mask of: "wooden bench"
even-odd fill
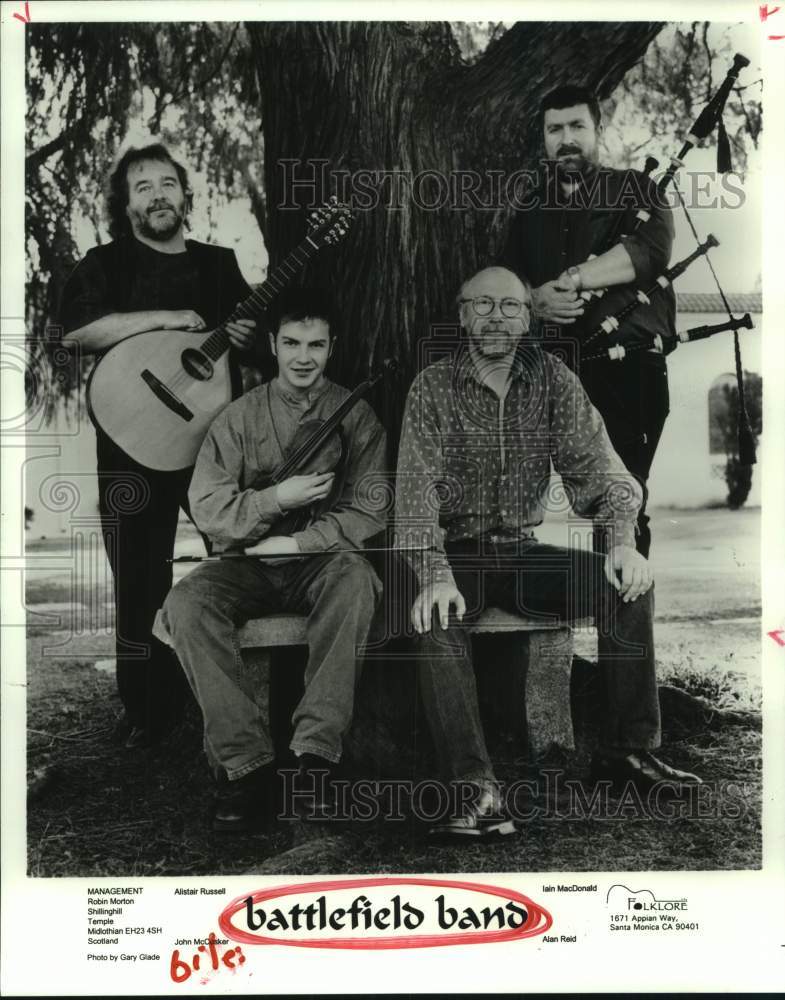
[[[489,636],[504,636],[501,657],[495,652],[493,658],[495,662],[486,664],[482,655],[475,658],[480,689],[483,694],[483,672],[494,670],[496,675],[490,687],[494,718],[511,726],[525,722],[530,749],[535,757],[541,757],[553,744],[568,749],[574,748],[574,740],[570,696],[570,682],[573,648],[571,629],[562,623],[528,619],[494,608],[485,611],[478,620],[467,628],[468,632],[482,641]],[[305,646],[305,617],[294,614],[276,614],[249,621],[237,631],[237,640],[246,666],[256,677],[255,689],[259,692],[259,704],[269,709],[268,697],[272,655],[275,648]],[[168,646],[171,641],[158,612],[153,633]],[[368,643],[373,643],[376,638],[372,632]]]

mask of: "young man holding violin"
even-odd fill
[[[205,751],[219,785],[212,826],[219,831],[246,830],[262,817],[274,777],[272,745],[266,715],[259,706],[234,641],[235,629],[250,618],[285,611],[307,614],[308,661],[305,673],[305,692],[294,713],[291,748],[300,760],[300,786],[317,794],[303,798],[301,819],[318,819],[323,774],[341,759],[343,737],[352,719],[354,693],[360,666],[357,650],[365,642],[382,587],[369,562],[354,550],[384,527],[384,515],[363,499],[364,493],[384,471],[385,434],[369,405],[361,400],[340,420],[340,446],[334,434],[304,472],[281,478],[275,474],[350,394],[323,374],[336,341],[331,302],[319,290],[291,289],[277,300],[270,342],[278,363],[278,376],[230,404],[214,421],[200,450],[189,492],[192,515],[198,527],[210,537],[216,551],[251,556],[203,563],[173,588],[164,604],[164,620],[203,714]]]

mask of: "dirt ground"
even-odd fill
[[[575,808],[575,780],[586,777],[593,735],[592,702],[575,688],[578,751],[533,765],[513,740],[498,739],[492,749],[500,779],[510,785],[523,776],[531,783],[524,798],[515,803],[529,818],[512,844],[458,849],[435,846],[426,839],[424,824],[409,820],[336,826],[335,835],[298,844],[294,828],[282,822],[263,833],[227,838],[210,833],[207,822],[212,791],[202,753],[198,710],[191,704],[183,725],[156,749],[126,750],[114,735],[120,712],[112,669],[113,638],[107,578],[99,572],[74,603],[74,577],[52,558],[52,543],[31,545],[27,585],[28,865],[33,876],[232,874],[249,871],[309,874],[317,872],[568,871],[755,868],[760,866],[760,682],[759,511],[665,511],[654,512],[654,566],[657,583],[657,654],[669,763],[699,772],[707,784],[700,802],[688,801],[669,814],[611,796],[596,813]],[[576,635],[577,673],[589,683],[597,640],[589,630]],[[542,540],[565,544],[575,526],[556,522],[539,533]],[[178,544],[181,551],[191,551],[196,540],[186,531]],[[705,702],[681,701],[679,691],[699,696]]]

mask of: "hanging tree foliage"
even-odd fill
[[[73,234],[76,223],[91,225],[98,242],[103,235],[101,186],[130,122],[143,118],[148,129],[184,153],[189,165],[206,171],[211,191],[230,197],[247,197],[274,266],[305,235],[304,205],[336,192],[354,201],[355,226],[340,247],[317,256],[303,277],[333,288],[345,318],[332,375],[352,386],[385,356],[396,356],[403,366],[399,383],[384,395],[384,415],[391,429],[396,426],[409,380],[425,358],[422,352],[434,322],[454,320],[453,298],[461,280],[494,257],[508,210],[503,180],[523,168],[535,167],[541,151],[536,109],[544,91],[569,81],[593,87],[601,97],[622,101],[624,80],[640,84],[648,73],[645,98],[659,132],[671,113],[674,131],[682,126],[688,102],[700,99],[697,78],[682,71],[687,48],[708,48],[700,26],[677,26],[675,43],[660,49],[651,44],[663,27],[661,23],[584,23],[450,24],[443,22],[254,22],[182,24],[32,24],[28,26],[28,145],[26,161],[28,293],[28,331],[38,341],[54,315],[63,282],[78,256]],[[756,143],[760,125],[759,106],[750,94],[736,94],[734,140],[741,145],[746,134]],[[292,177],[314,182],[291,190]],[[68,393],[68,382],[54,392]]]
[[[256,167],[260,157],[258,97],[241,24],[125,23],[32,23],[27,26],[27,144],[25,162],[26,212],[26,324],[31,356],[31,373],[46,366],[50,355],[46,342],[48,325],[55,322],[62,286],[80,256],[74,236],[76,226],[91,229],[96,243],[109,239],[105,222],[103,191],[111,165],[132,123],[146,129],[176,150],[186,142],[188,167],[206,171],[209,190],[230,197],[247,196],[260,229],[264,233],[264,199]],[[63,370],[61,356],[57,364],[62,381],[31,378],[31,393],[46,386],[49,415],[62,397],[71,395],[78,372]]]

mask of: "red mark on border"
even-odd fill
[[[174,983],[181,983],[187,981],[194,972],[200,972],[201,957],[209,957],[212,971],[218,971],[221,965],[233,971],[246,960],[239,946],[228,950],[221,955],[218,949],[215,934],[211,932],[208,939],[208,946],[200,945],[189,963],[181,958],[179,949],[174,949],[170,962],[170,976]],[[201,970],[203,976],[207,970]],[[204,978],[201,982],[207,982]]]
[[[781,6],[777,6],[770,9],[767,3],[764,5],[759,5],[759,15],[760,21],[765,23],[768,19],[770,17],[778,13],[781,10]],[[768,35],[768,40],[782,40],[785,36],[785,35]]]
[[[17,19],[23,23],[29,23],[31,19],[29,8],[29,4],[28,0],[25,0],[25,11],[24,15],[14,12],[13,17]]]
[[[356,950],[378,950],[431,947],[516,941],[543,934],[552,926],[553,918],[543,907],[515,890],[483,884],[459,881],[412,878],[362,878],[358,879],[318,881],[278,887],[255,892],[251,897],[254,904],[289,895],[382,886],[426,886],[458,889],[490,895],[521,903],[529,915],[521,927],[445,934],[422,934],[376,937],[325,938],[305,940],[285,939],[257,934],[237,928],[230,920],[234,915],[246,908],[247,893],[231,901],[219,915],[219,926],[224,935],[243,944],[270,944],[312,948],[334,948]]]
[[[785,639],[781,638],[785,633],[785,629],[778,629],[767,632],[767,635],[773,639],[780,647],[785,647]]]

